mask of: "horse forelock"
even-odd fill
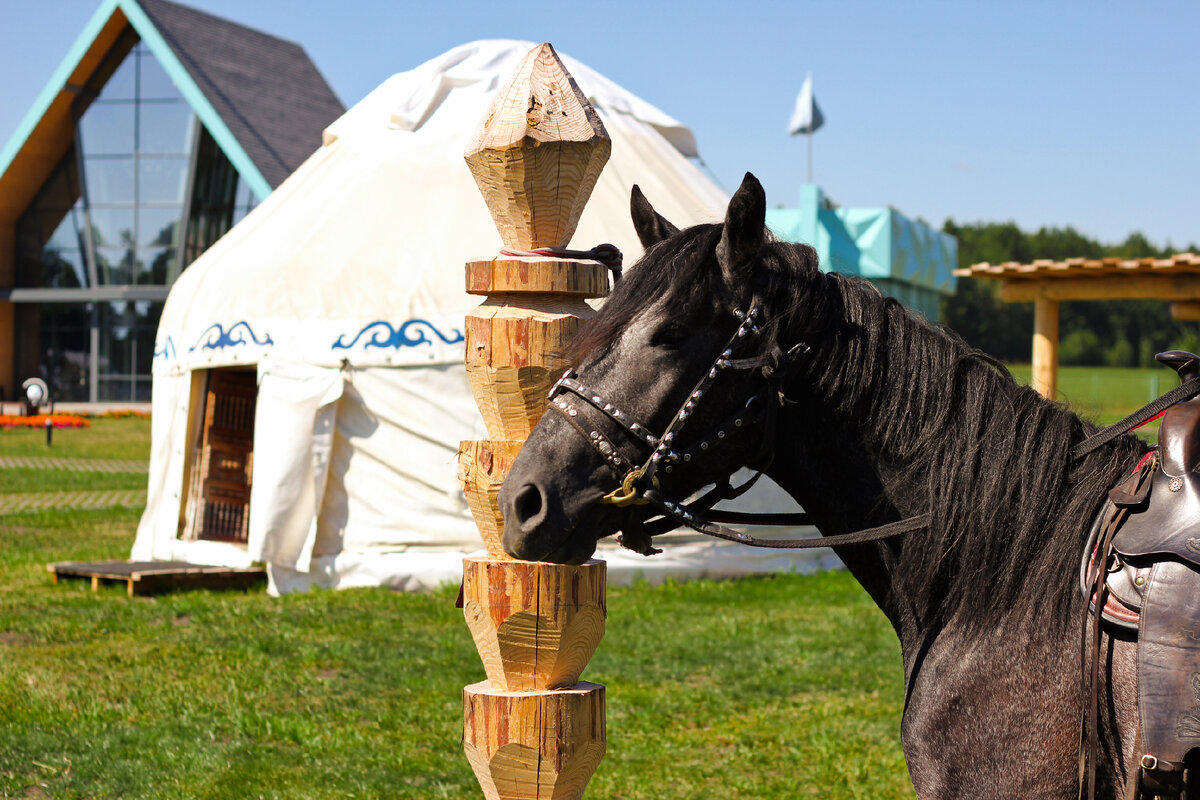
[[[721,224],[693,226],[651,246],[637,263],[627,269],[595,316],[585,324],[567,349],[567,358],[574,363],[582,363],[588,356],[608,349],[636,317],[655,305],[677,310],[681,317],[688,315],[696,317],[715,308],[713,300],[720,297],[720,287],[713,282],[720,274],[713,254],[721,232]]]

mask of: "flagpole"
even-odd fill
[[[788,125],[788,131],[791,136],[802,133],[806,136],[807,165],[806,170],[806,183],[813,183],[812,150],[812,135],[823,123],[823,117],[813,95],[812,86],[812,76],[810,72],[806,77],[796,101],[795,107]]]
[[[813,133],[811,130],[806,134],[807,146],[807,183],[813,183],[812,155],[812,141]]]

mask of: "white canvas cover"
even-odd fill
[[[186,270],[171,289],[160,321],[154,363],[152,456],[147,506],[132,550],[134,559],[180,559],[230,565],[267,562],[273,592],[323,586],[390,585],[412,589],[458,579],[461,555],[481,545],[455,476],[458,441],[487,438],[462,368],[462,316],[481,299],[465,294],[463,264],[469,259],[493,257],[502,243],[463,159],[464,145],[502,82],[533,45],[525,42],[481,41],[461,46],[385,82],[325,130],[324,145],[249,215]],[[628,212],[630,188],[636,182],[664,215],[680,226],[721,219],[728,198],[684,156],[697,154],[690,130],[576,60],[562,57],[581,89],[592,100],[613,140],[612,156],[578,225],[573,247],[614,242],[631,265],[641,252]],[[248,546],[179,539],[185,480],[207,368],[255,365],[258,382]],[[735,548],[720,568],[712,563],[715,545],[704,542],[672,548],[682,566],[621,554],[610,557],[610,573],[620,581],[624,562],[647,574],[724,574],[814,561]]]

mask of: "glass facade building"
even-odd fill
[[[321,131],[345,110],[300,46],[166,0],[103,0],[13,137],[0,150],[0,401],[17,399],[23,380],[39,376],[49,384],[54,402],[145,402],[150,399],[156,328],[171,285],[187,267],[262,200],[321,144]]]
[[[185,267],[256,205],[257,198],[230,163],[152,53],[141,42],[134,41],[110,54],[116,66],[106,80],[103,71],[74,104],[74,142],[16,225],[16,287],[32,299],[16,303],[18,373],[45,378],[56,401],[148,401],[156,325],[169,286]],[[114,287],[128,287],[123,299],[111,299]]]

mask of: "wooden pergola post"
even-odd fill
[[[1177,320],[1200,320],[1200,254],[1183,253],[1164,258],[1123,259],[1114,257],[1099,259],[1072,258],[1062,261],[1040,260],[1027,264],[1008,262],[997,264],[982,263],[954,271],[955,276],[1000,280],[999,297],[1006,302],[1035,302],[1035,316],[1032,355],[1032,386],[1042,395],[1053,401],[1057,395],[1059,304],[1063,301],[1131,299],[1158,299],[1172,302],[1171,313]]]
[[[580,797],[606,749],[604,686],[578,680],[604,632],[606,564],[595,559],[578,566],[516,561],[506,556],[499,540],[504,526],[496,495],[521,445],[545,410],[549,388],[567,366],[558,354],[592,310],[583,300],[608,293],[608,272],[600,263],[512,253],[467,263],[467,292],[487,297],[466,319],[466,364],[469,379],[491,439],[460,444],[459,477],[488,552],[486,557],[464,560],[463,610],[485,668],[488,680],[465,687],[463,747],[487,800],[575,800]],[[466,158],[508,251],[566,247],[611,149],[611,139],[549,43],[532,50],[489,109],[467,149]]]
[[[1035,312],[1032,354],[1032,385],[1035,390],[1048,399],[1055,399],[1057,392],[1058,350],[1059,338],[1059,301],[1039,297],[1035,302]]]

